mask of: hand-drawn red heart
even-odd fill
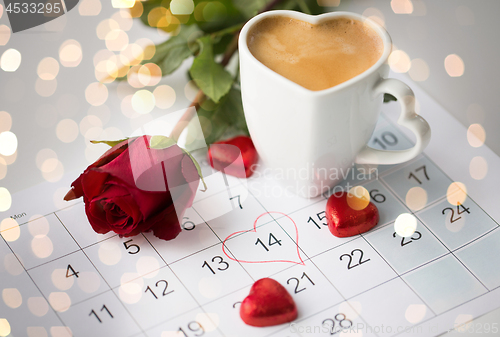
[[[256,150],[250,137],[244,136],[238,136],[228,140],[216,142],[209,147],[208,154],[208,160],[211,166],[215,169],[240,178],[248,178],[253,174],[253,170],[252,166],[258,162],[258,155]],[[241,152],[242,164],[237,162],[237,160]]]
[[[248,325],[259,327],[273,326],[293,321],[298,315],[296,304],[291,296],[283,286],[272,278],[264,278],[255,282],[252,287],[248,296],[242,301],[240,309],[240,317]]]
[[[300,250],[298,244],[298,239],[299,239],[297,226],[293,219],[287,215],[281,212],[272,211],[261,214],[254,222],[253,230],[244,230],[235,232],[225,238],[223,242],[222,249],[224,253],[229,259],[242,263],[262,263],[281,262],[285,262],[297,264],[304,265],[303,261],[300,254]],[[295,232],[295,236],[296,250],[298,258],[298,261],[288,260],[280,259],[282,260],[266,260],[256,261],[237,259],[233,258],[232,255],[226,252],[226,241],[232,237],[238,234],[246,232],[252,232],[256,233],[257,229],[256,227],[258,222],[262,217],[266,215],[270,215],[272,213],[278,214],[285,217],[293,224]]]
[[[346,192],[337,192],[329,197],[326,207],[326,216],[329,229],[332,234],[338,237],[349,237],[366,232],[377,225],[379,218],[378,208],[371,202],[365,199],[361,199]]]

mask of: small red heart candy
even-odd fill
[[[208,159],[211,166],[215,169],[240,178],[249,178],[253,173],[252,166],[258,162],[258,154],[250,137],[244,136],[238,136],[231,139],[216,142],[211,145],[208,151]],[[235,163],[241,153],[243,165]]]
[[[369,196],[358,197],[347,192],[337,192],[329,197],[326,207],[326,216],[329,229],[332,234],[338,237],[349,237],[366,232],[377,225],[379,218],[378,208],[370,201]]]
[[[248,296],[242,301],[240,309],[240,316],[245,323],[252,326],[261,327],[272,326],[290,322],[297,318],[298,313],[294,300],[284,287],[279,283],[273,279],[269,278],[264,278],[255,282],[252,287]]]

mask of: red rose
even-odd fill
[[[95,231],[102,234],[112,231],[124,237],[133,236],[143,232],[153,231],[154,235],[165,240],[173,239],[182,231],[179,221],[183,216],[185,209],[191,206],[199,181],[198,172],[191,158],[175,144],[165,149],[154,149],[149,146],[150,136],[143,136],[126,140],[114,146],[91,165],[71,184],[72,188],[64,199],[69,200],[83,196],[85,204],[85,210],[89,221]]]

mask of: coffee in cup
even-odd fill
[[[249,32],[247,39],[248,48],[255,58],[275,72],[308,89],[316,91],[326,89],[344,82],[364,72],[375,64],[381,58],[384,48],[383,41],[377,32],[367,24],[355,19],[346,17],[335,18],[314,24],[284,16],[268,17],[257,23]]]

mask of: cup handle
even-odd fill
[[[398,120],[398,124],[412,130],[416,137],[416,143],[411,149],[388,151],[375,149],[366,145],[356,157],[355,162],[359,164],[382,164],[386,165],[397,164],[413,159],[423,151],[430,141],[431,133],[429,123],[415,112],[415,97],[411,88],[404,83],[396,79],[383,79],[375,85],[373,91],[375,96],[386,93],[392,94],[401,103],[401,113]]]

